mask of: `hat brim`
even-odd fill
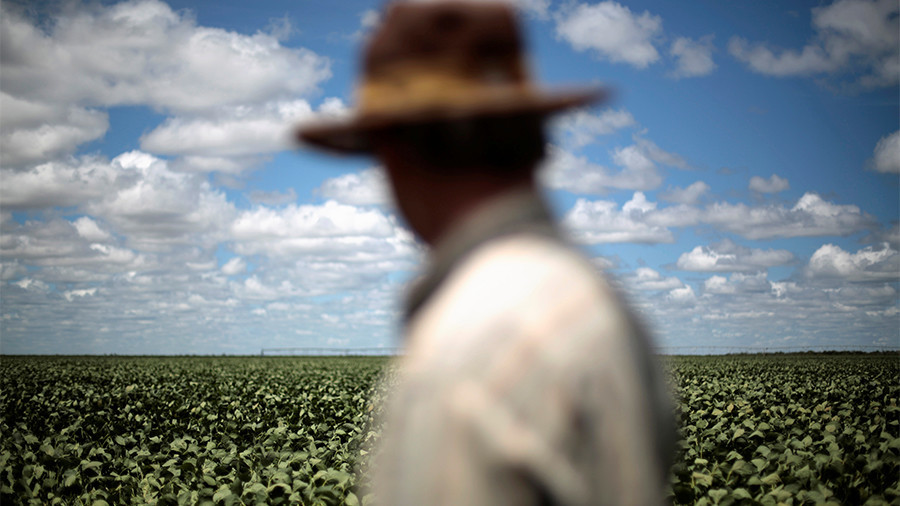
[[[464,106],[457,105],[404,111],[390,114],[363,114],[339,120],[322,120],[302,125],[296,130],[296,138],[303,144],[345,154],[367,154],[372,152],[371,133],[394,126],[441,121],[451,121],[469,118],[516,115],[533,115],[544,116],[567,109],[604,102],[609,98],[609,90],[593,88],[565,92],[549,93],[538,95],[512,95],[484,103],[475,103]]]

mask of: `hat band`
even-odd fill
[[[516,75],[518,69],[510,69],[506,66],[483,69],[480,76],[471,76],[452,71],[453,65],[422,64],[417,62],[392,65],[390,72],[379,72],[377,76],[371,76],[363,82],[357,92],[360,116],[400,115],[433,110],[465,110],[470,107],[490,103],[498,104],[536,95],[531,85]]]

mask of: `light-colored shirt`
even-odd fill
[[[647,341],[618,296],[591,263],[557,236],[542,205],[533,194],[519,191],[497,200],[469,217],[436,247],[431,268],[410,298],[406,354],[400,360],[396,381],[387,404],[380,450],[373,469],[373,486],[379,505],[526,505],[661,504],[672,439],[672,425],[667,393],[654,364]]]

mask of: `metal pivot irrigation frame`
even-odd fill
[[[262,348],[260,351],[260,356],[282,356],[286,355],[293,356],[389,356],[401,354],[404,348],[396,347],[371,347],[349,348],[327,347],[276,347],[274,348]]]
[[[779,353],[786,354],[809,353],[871,353],[875,352],[894,353],[900,353],[900,347],[896,346],[836,345],[802,346],[711,346],[696,345],[692,346],[657,346],[654,352],[659,355],[721,355],[744,354],[772,354]],[[404,353],[403,347],[270,347],[260,349],[260,356],[396,356]]]

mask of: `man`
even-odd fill
[[[380,505],[661,504],[672,440],[671,411],[644,335],[614,292],[592,264],[560,238],[536,188],[535,169],[544,153],[543,121],[549,114],[602,99],[599,89],[556,94],[539,91],[528,78],[515,16],[504,4],[457,2],[453,3],[398,3],[390,6],[365,55],[356,116],[346,120],[305,126],[299,134],[304,142],[338,151],[374,154],[385,166],[399,209],[418,236],[431,247],[430,266],[409,295],[405,347],[387,409],[381,447],[373,468],[373,488]]]

